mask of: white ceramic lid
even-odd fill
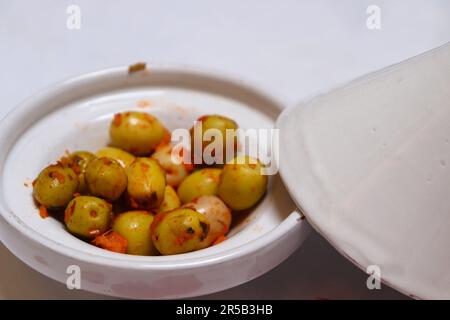
[[[280,173],[292,197],[314,227],[321,233],[343,254],[364,270],[371,265],[379,265],[382,281],[413,297],[426,298],[450,298],[450,278],[448,272],[450,262],[450,43],[439,48],[378,72],[371,74],[340,88],[284,111],[276,123],[280,131]]]

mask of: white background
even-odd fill
[[[66,1],[48,0],[34,1],[0,0],[0,118],[29,95],[46,86],[68,77],[93,70],[140,61],[184,64],[210,68],[238,75],[260,84],[285,101],[286,106],[366,73],[400,61],[450,41],[450,1],[444,0],[336,0],[302,1],[297,0],[185,1],[78,0]],[[400,294],[384,285],[381,290],[369,291],[366,287],[366,275],[342,257],[315,232],[292,257],[269,273],[246,284],[204,298],[292,298],[330,298],[404,298]],[[0,244],[0,298],[105,298],[85,291],[69,291],[62,285],[40,275],[20,262]],[[81,30],[70,31],[66,28],[67,8],[71,3],[81,7]],[[381,7],[381,30],[370,30],[366,27],[367,7],[373,4]]]

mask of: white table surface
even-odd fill
[[[286,102],[286,106],[363,74],[400,61],[450,41],[450,1],[444,0],[324,0],[314,1],[282,0],[210,1],[204,0],[182,1],[78,0],[66,1],[44,0],[38,1],[0,0],[0,118],[26,97],[43,87],[70,76],[107,67],[132,63],[138,61],[184,64],[210,68],[238,75],[261,84]],[[218,299],[282,298],[291,299],[338,298],[397,299],[405,298],[401,294],[383,285],[381,290],[367,290],[366,275],[342,257],[318,233],[314,233],[294,255],[269,273],[244,285],[204,297]],[[25,298],[101,299],[106,297],[82,291],[70,291],[64,286],[39,274],[16,259],[4,246],[0,245],[0,299]],[[81,7],[81,30],[71,31],[66,28],[67,8],[71,3]],[[366,26],[366,7],[377,4],[381,9],[381,30],[369,30]]]

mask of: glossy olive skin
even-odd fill
[[[138,158],[125,170],[128,178],[127,195],[130,205],[134,209],[144,209],[146,210],[159,208],[159,207],[163,200],[166,185],[164,172],[158,163],[154,160],[147,158]]]
[[[138,156],[150,154],[159,143],[163,140],[166,133],[166,130],[159,120],[149,114],[141,112],[123,112],[115,115],[111,123],[109,131],[112,144],[117,147]]]
[[[33,195],[36,201],[41,205],[47,208],[60,208],[66,206],[74,196],[77,191],[79,183],[77,174],[70,167],[64,166],[60,163],[56,164],[53,164],[42,170],[36,179],[33,184]]]
[[[146,211],[129,211],[120,214],[113,220],[112,229],[128,240],[127,252],[128,254],[137,255],[156,255],[159,253],[154,246],[151,237],[151,232],[150,227],[155,217],[150,213]]]
[[[78,176],[79,180],[79,184],[77,192],[82,194],[87,192],[87,185],[85,179],[85,174],[86,168],[88,164],[91,160],[95,159],[95,155],[90,152],[86,151],[77,151],[70,154],[67,158],[67,163],[69,167],[71,167]]]
[[[165,145],[158,147],[152,155],[151,158],[157,161],[166,172],[166,183],[174,187],[177,187],[185,177],[189,174],[190,170],[189,166],[181,163],[177,164],[172,161],[171,154],[173,148],[171,144],[165,144]]]
[[[194,172],[187,177],[183,180],[178,188],[178,195],[182,203],[187,203],[198,197],[205,195],[216,195],[218,192],[218,187],[222,170],[217,168],[206,168]]]
[[[218,164],[222,165],[228,161],[230,157],[234,156],[237,149],[237,138],[236,131],[238,127],[237,123],[232,119],[219,115],[204,115],[198,119],[195,125],[190,129],[191,137],[191,150],[193,150],[195,164]],[[222,137],[222,149],[216,150],[214,152],[214,159],[209,160],[204,158],[205,154],[204,152],[208,145],[212,146],[213,141],[209,140],[205,134],[212,134],[213,130],[206,132],[210,129],[216,129],[216,132],[220,132]],[[227,136],[226,131],[231,129],[231,135]],[[201,139],[196,144],[195,139]],[[206,154],[210,154],[212,152],[206,152]],[[226,150],[229,150],[228,155]]]
[[[164,197],[159,209],[160,212],[169,211],[180,207],[181,205],[181,201],[180,201],[176,192],[170,185],[166,185],[165,191],[164,193]]]
[[[112,159],[103,157],[104,158],[97,158],[89,162],[87,166],[85,176],[88,189],[91,194],[111,201],[117,200],[127,187],[127,177],[124,168],[116,161]]]
[[[193,209],[200,213],[204,215],[206,219],[210,224],[210,230],[208,235],[206,241],[208,245],[212,244],[215,240],[221,236],[224,236],[229,230],[232,220],[232,215],[230,210],[221,199],[215,196],[202,196],[183,206],[184,207]]]
[[[101,149],[96,152],[96,156],[100,158],[100,157],[104,157],[116,160],[120,164],[125,168],[131,164],[135,159],[135,156],[125,151],[118,148],[112,147],[106,147]]]
[[[106,201],[97,197],[87,196],[78,196],[69,203],[65,211],[64,221],[69,232],[79,237],[86,239],[92,239],[101,234],[107,231],[110,227],[112,216],[112,206]]]
[[[219,197],[225,202],[227,206],[234,210],[244,210],[249,208],[256,204],[262,197],[266,191],[268,179],[266,175],[262,175],[261,172],[263,168],[262,164],[256,159],[245,156],[238,156],[225,165],[221,174],[218,192]]]
[[[194,210],[187,208],[180,208],[167,212],[162,212],[157,214],[151,226],[153,243],[160,253],[164,255],[170,255],[184,253],[201,249],[208,246],[206,240],[209,233],[209,224],[204,215],[201,214]]]

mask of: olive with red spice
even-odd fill
[[[182,203],[187,203],[198,197],[206,195],[217,195],[222,170],[217,168],[206,168],[195,171],[183,180],[178,188],[177,192],[180,199]]]
[[[220,182],[218,188],[218,196],[232,209],[238,211],[247,209],[255,205],[263,196],[267,188],[268,178],[263,171],[264,167],[258,159],[247,156],[238,156],[227,163],[224,167],[220,178]]]
[[[210,164],[222,165],[233,157],[237,150],[237,132],[238,126],[235,121],[225,116],[212,114],[214,115],[205,115],[198,118],[194,125],[190,130],[191,138],[191,150],[193,150],[194,160],[195,164]],[[216,141],[216,139],[221,139],[220,141]],[[210,157],[209,159],[204,157]]]
[[[137,210],[135,211],[130,211],[122,213],[115,217],[111,228],[127,240],[128,244],[126,253],[136,255],[155,255],[158,253],[153,244],[151,237],[150,227],[153,221],[154,217],[149,211]]]
[[[182,207],[193,209],[200,213],[204,215],[206,219],[210,224],[210,228],[209,233],[206,240],[207,243],[211,244],[219,238],[224,235],[228,232],[231,225],[232,219],[232,215],[231,211],[225,204],[221,199],[216,196],[202,196],[195,199],[191,202]]]
[[[181,202],[179,198],[178,197],[177,192],[169,185],[168,184],[165,188],[164,197],[162,202],[159,208],[159,211],[169,211],[177,208],[181,206]]]
[[[135,112],[129,111],[115,114],[110,126],[109,132],[112,144],[114,146],[138,156],[148,155],[155,149],[157,145],[161,143],[167,133],[167,131],[158,119],[147,113],[141,112]]]
[[[66,209],[64,215],[64,221],[69,232],[79,237],[86,239],[92,239],[99,235],[103,234],[105,232],[110,228],[112,217],[112,205],[100,198],[89,196],[79,196],[70,201]]]
[[[131,164],[135,159],[135,156],[125,151],[118,148],[112,147],[106,147],[97,151],[95,155],[98,157],[104,157],[116,160],[120,164],[125,168]]]
[[[91,160],[95,159],[95,155],[90,152],[86,151],[77,151],[70,154],[67,158],[63,158],[62,163],[67,162],[66,164],[73,169],[78,176],[79,180],[79,185],[77,191],[79,193],[87,193],[87,187],[85,179],[85,174],[86,168],[88,164]]]
[[[168,212],[161,212],[157,214],[151,226],[151,231],[153,243],[159,252],[163,255],[170,255],[184,253],[197,250],[202,249],[208,246],[207,238],[209,233],[210,225],[205,216],[192,209],[186,208],[179,208]]]
[[[85,176],[88,189],[91,194],[111,201],[117,200],[125,190],[127,186],[127,176],[123,167],[115,160],[105,157],[97,158],[89,162],[87,166]]]
[[[137,158],[131,165],[127,167],[126,172],[128,178],[127,193],[127,198],[132,209],[142,209],[146,210],[158,208],[163,201],[165,188],[166,187],[165,174],[161,167],[156,161],[149,158]]]
[[[47,208],[60,208],[66,206],[73,197],[77,190],[79,183],[77,174],[69,167],[64,166],[60,163],[50,165],[41,171],[33,184],[33,195],[36,201],[41,205]]]

